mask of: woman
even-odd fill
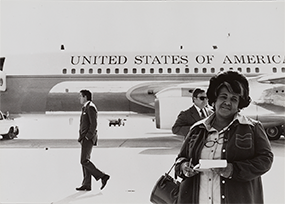
[[[229,71],[220,74],[211,78],[209,87],[207,91],[207,95],[209,102],[214,108],[214,113],[208,117],[200,121],[193,125],[184,142],[180,152],[177,157],[175,169],[177,175],[183,179],[180,186],[178,198],[178,203],[237,203],[241,204],[250,203],[263,203],[263,196],[261,176],[270,169],[273,161],[273,155],[271,151],[271,147],[263,127],[261,123],[252,119],[246,117],[239,114],[239,111],[249,105],[251,100],[249,96],[249,87],[247,79],[238,72]],[[196,169],[199,159],[214,160],[227,160],[225,167],[218,168],[200,169]]]

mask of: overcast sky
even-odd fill
[[[155,2],[149,1],[87,1],[45,0],[0,0],[1,4],[0,29],[1,27],[0,56],[22,53],[59,52],[61,43],[65,45],[66,50],[75,51],[109,52],[177,52],[183,46],[184,51],[213,51],[213,45],[217,45],[219,50],[223,52],[248,51],[285,51],[285,6],[284,1],[272,2],[229,2],[223,1],[219,2],[169,1],[159,1]]]

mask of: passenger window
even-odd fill
[[[80,69],[80,73],[83,74],[84,74],[84,69]]]
[[[207,69],[205,68],[202,69],[203,73],[207,73]]]
[[[163,73],[163,69],[161,68],[159,68],[159,73]]]
[[[100,67],[97,71],[98,74],[101,74],[102,73],[102,69]]]
[[[75,68],[74,70],[73,68],[71,71],[72,74],[75,74],[76,72]]]
[[[135,68],[133,68],[133,74],[136,74],[137,73],[137,69]]]
[[[176,73],[180,73],[180,68],[176,68]]]
[[[154,69],[152,67],[150,70],[151,75],[152,74],[154,73]]]
[[[110,68],[107,68],[106,71],[107,74],[110,74],[111,70],[110,72]]]
[[[247,73],[250,73],[251,71],[252,70],[248,67],[246,70]]]
[[[198,73],[198,68],[194,68],[194,73]]]
[[[64,74],[68,73],[67,72],[67,69],[63,69],[62,72]]]
[[[141,71],[142,74],[146,73],[145,72],[145,68],[142,68]]]
[[[185,73],[189,73],[189,68],[185,68]]]
[[[259,68],[257,66],[255,69],[256,74],[257,73],[259,73]]]
[[[171,73],[171,68],[168,68],[167,71],[169,73]]]
[[[117,74],[119,73],[119,69],[117,67],[115,70],[116,75]]]
[[[93,69],[90,68],[89,70],[89,74],[93,74]]]
[[[281,70],[284,74],[285,71],[285,67],[282,67]]]
[[[124,70],[124,74],[127,74],[128,73],[128,69],[126,67]]]
[[[215,73],[215,68],[211,68],[211,73]]]
[[[240,67],[239,67],[236,69],[240,72],[242,72],[242,68]]]
[[[273,67],[272,71],[274,72],[272,73],[276,73],[277,71],[276,67]]]

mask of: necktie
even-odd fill
[[[201,117],[201,119],[206,118],[206,116],[203,110],[204,109],[200,109]]]

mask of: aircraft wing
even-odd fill
[[[281,75],[280,74],[276,75],[271,75],[263,76],[257,80],[258,82],[263,83],[278,84],[285,84],[285,75]]]
[[[129,90],[127,91],[126,95],[129,100],[137,104],[147,107],[151,108],[155,108],[155,100],[159,97],[172,97],[176,96],[183,97],[188,97],[188,98],[192,96],[192,92],[196,87],[204,88],[206,92],[208,85],[208,80],[206,81],[202,81],[196,82],[186,83],[175,81],[169,81],[147,82],[133,87]]]

